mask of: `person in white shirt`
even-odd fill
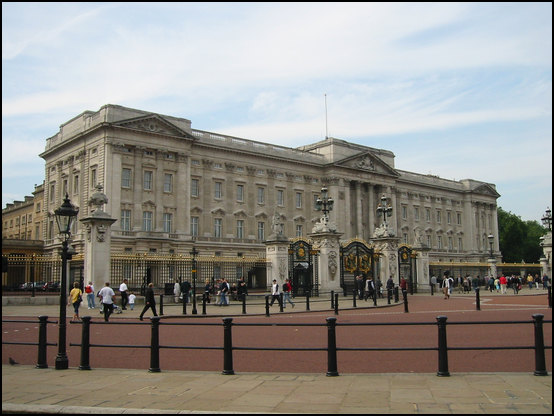
[[[136,300],[136,296],[132,291],[129,296],[129,302],[130,310],[134,310],[135,300]]]
[[[122,310],[126,310],[126,306],[128,303],[128,292],[127,279],[124,279],[122,283],[120,285],[119,289],[121,297],[122,306]]]
[[[272,299],[270,305],[271,307],[274,303],[276,299],[277,300],[279,304],[280,305],[281,305],[281,301],[280,297],[279,286],[274,278],[272,288]]]
[[[104,319],[107,323],[109,321],[109,317],[113,311],[114,307],[115,299],[115,293],[111,287],[109,282],[106,282],[104,287],[99,291],[99,296],[101,297],[103,306],[104,315]]]

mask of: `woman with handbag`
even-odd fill
[[[71,304],[72,304],[74,308],[74,316],[73,314],[72,322],[77,321],[81,321],[80,317],[79,316],[79,308],[82,301],[82,292],[79,288],[79,284],[78,282],[74,282],[74,287],[71,291],[69,295],[69,300],[68,307],[70,303]]]

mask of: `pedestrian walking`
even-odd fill
[[[88,309],[94,309],[95,307],[95,291],[92,282],[88,282],[88,284],[85,288],[86,298],[87,296]]]
[[[240,300],[244,299],[242,297],[247,295],[247,287],[246,282],[245,282],[243,277],[242,276],[239,280],[237,288],[237,295],[239,300]]]
[[[130,310],[134,310],[134,307],[136,299],[136,295],[132,292],[130,292],[129,297],[129,304]]]
[[[204,292],[205,298],[207,303],[211,303],[211,296],[213,289],[213,288],[209,280],[206,280],[205,285]]]
[[[506,294],[507,288],[507,279],[503,274],[501,277],[500,275],[499,281],[501,289],[501,294]]]
[[[283,308],[286,308],[286,305],[287,301],[291,304],[293,308],[295,307],[295,303],[291,301],[291,296],[292,286],[289,280],[290,279],[285,279],[285,283],[283,285]]]
[[[218,303],[218,305],[223,306],[228,306],[227,295],[230,289],[225,277],[221,281],[219,288],[220,299]]]
[[[121,298],[121,303],[122,307],[121,308],[122,310],[126,310],[126,306],[128,303],[128,292],[127,279],[123,279],[123,281],[120,285],[119,290]]]
[[[379,298],[383,298],[383,285],[381,279],[378,277],[376,281],[376,286],[377,294]]]
[[[69,297],[69,301],[68,306],[73,304],[74,310],[74,314],[72,319],[71,322],[77,321],[81,320],[79,316],[79,308],[82,301],[82,292],[79,287],[79,283],[78,282],[74,282],[74,287],[70,292]]]
[[[99,296],[101,300],[103,307],[104,319],[107,323],[111,314],[113,313],[116,297],[115,293],[111,287],[109,282],[106,282],[104,287],[99,291]]]
[[[539,274],[535,274],[535,276],[534,280],[537,291],[539,288],[539,286],[541,282],[541,278],[540,278]]]
[[[152,309],[153,314],[154,316],[158,316],[156,310],[156,305],[154,292],[153,287],[153,282],[149,283],[145,294],[145,305],[139,317],[141,321],[143,320],[143,316],[148,309]]]
[[[176,279],[174,286],[174,302],[178,304],[181,296],[181,286],[179,281],[177,280]]]
[[[549,278],[545,273],[542,278],[543,288],[545,290],[547,290],[549,286]]]
[[[188,303],[189,303],[191,289],[192,287],[189,281],[188,280],[184,280],[186,281],[181,282],[181,287],[180,289],[182,293],[183,298],[183,302]]]
[[[443,287],[442,286],[444,297],[444,299],[449,299],[450,297],[450,282],[451,282],[449,278],[445,276],[442,283]]]
[[[405,278],[403,277],[401,277],[400,284],[400,288],[402,291],[407,290],[407,282]]]
[[[272,291],[272,299],[270,305],[271,307],[274,303],[276,299],[277,300],[280,306],[281,299],[280,301],[280,295],[279,286],[277,283],[276,279],[273,280]]]
[[[365,285],[364,296],[364,300],[368,301],[366,300],[369,298],[373,298],[375,290],[375,286],[372,278],[370,276],[366,281]]]

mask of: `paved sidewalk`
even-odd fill
[[[88,371],[71,368],[66,370],[38,369],[31,366],[2,365],[2,413],[107,413],[334,413],[495,413],[552,414],[552,377],[517,373],[463,373],[441,378],[433,374],[348,374],[331,377],[319,374],[257,373],[226,375],[202,372],[165,371],[153,374],[143,370],[97,369]]]

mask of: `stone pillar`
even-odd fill
[[[270,290],[272,285],[272,281],[275,279],[281,289],[285,279],[289,277],[288,263],[288,249],[290,244],[284,233],[284,225],[281,219],[281,215],[275,212],[272,223],[272,233],[265,242],[266,246],[266,287]]]
[[[106,195],[102,193],[102,186],[98,184],[97,191],[90,199],[89,204],[98,206],[90,216],[80,220],[86,229],[85,238],[84,269],[84,282],[85,286],[91,280],[96,291],[104,287],[106,281],[110,281],[111,251],[111,226],[117,220],[110,217],[107,213],[102,210],[102,205],[108,201]],[[114,286],[113,282],[110,282],[111,286]]]
[[[541,243],[540,243],[543,248],[543,257],[540,259],[542,275],[547,275],[551,280],[552,278],[552,233],[550,230],[545,236],[541,238]]]
[[[391,275],[396,284],[399,284],[398,257],[398,248],[399,238],[390,236],[390,237],[373,238],[371,242],[375,245],[375,249],[380,255],[379,265],[380,265],[378,278],[379,276],[382,282],[386,282]]]
[[[342,234],[334,232],[322,232],[308,235],[313,242],[312,248],[319,250],[319,268],[318,272],[319,276],[319,290],[325,292],[333,290],[337,293],[341,292],[340,281],[340,244],[339,240]]]

